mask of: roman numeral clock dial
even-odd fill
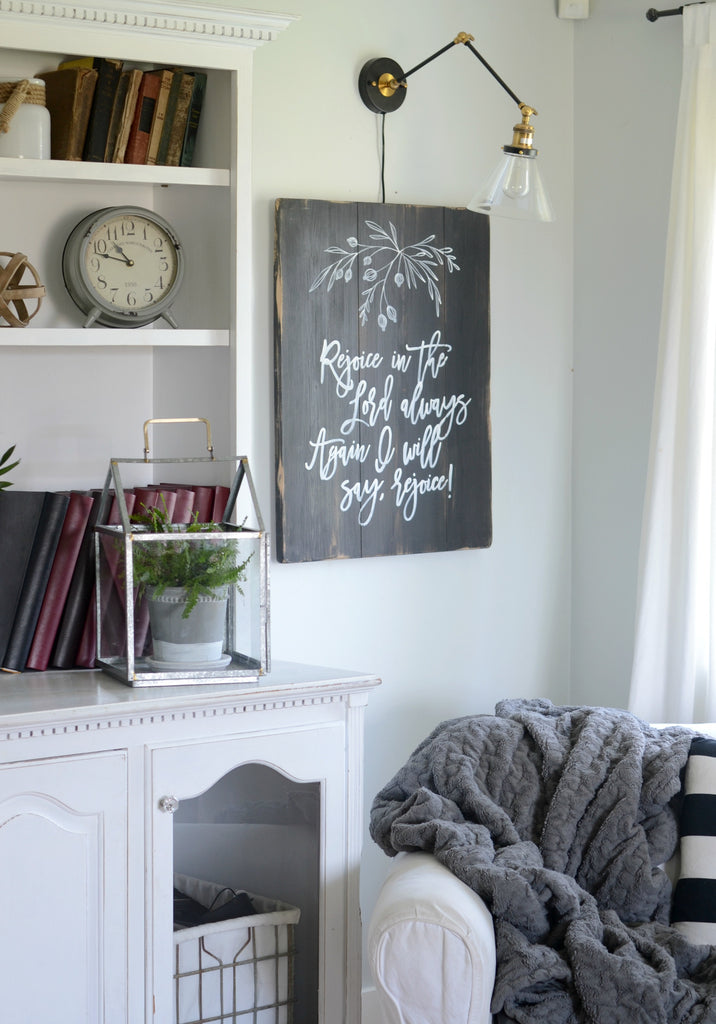
[[[68,237],[63,253],[62,263],[65,286],[72,299],[85,316],[84,328],[94,323],[108,327],[140,327],[162,317],[173,327],[178,327],[170,311],[181,284],[184,268],[183,250],[176,233],[168,222],[152,211],[140,207],[118,206],[95,211],[78,223]]]

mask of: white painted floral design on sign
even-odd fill
[[[311,285],[309,292],[316,291],[326,280],[328,292],[337,281],[350,282],[356,272],[361,272],[362,281],[368,286],[360,292],[364,299],[359,308],[360,325],[367,324],[372,307],[377,303],[377,321],[381,330],[385,331],[389,322],[398,323],[397,301],[392,298],[392,289],[416,289],[423,284],[434,303],[437,318],[442,301],[435,268],[444,265],[450,273],[460,270],[451,246],[439,247],[432,244],[436,237],[434,233],[420,241],[401,248],[394,223],[390,222],[388,231],[374,221],[366,220],[370,242],[361,242],[355,237],[346,238],[348,249],[337,246],[329,246],[324,252],[337,256],[336,260],[321,270]]]

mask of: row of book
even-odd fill
[[[206,88],[207,77],[204,72],[162,68],[147,70],[125,67],[121,61],[109,58],[87,57],[61,62],[56,70],[40,73],[37,77],[45,82],[46,103],[51,119],[51,159],[100,162],[192,166],[198,129]]]
[[[12,490],[0,493],[0,564],[3,576],[0,591],[0,668],[7,672],[94,667],[96,654],[96,619],[94,529],[100,508],[101,490],[62,492]],[[129,515],[140,508],[165,507],[174,523],[222,522],[230,488],[222,486],[160,484],[155,487],[137,487],[124,492]],[[113,497],[107,519],[108,523],[120,523],[117,501]]]

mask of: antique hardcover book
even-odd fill
[[[164,125],[157,155],[157,164],[162,165],[178,166],[182,148],[194,83],[194,75],[180,70],[175,70],[166,111]]]
[[[85,68],[70,68],[43,73],[37,76],[45,82],[46,90],[46,104],[51,120],[51,159],[80,161],[82,157],[89,118],[98,75],[97,70]]]
[[[145,163],[152,124],[160,83],[156,74],[152,72],[144,72],[140,85],[133,119],[124,158],[124,163]]]
[[[180,161],[180,166],[192,166],[198,131],[205,93],[207,80],[206,74],[201,72],[195,72],[192,94],[186,128],[184,136]]]
[[[119,82],[123,63],[115,59],[89,56],[65,61],[58,65],[58,70],[85,68],[96,70],[98,75],[83,149],[83,160],[98,162],[104,161],[107,137],[115,96]]]
[[[127,69],[122,72],[115,97],[105,151],[105,161],[119,163],[123,162],[137,102],[137,98],[143,75],[142,71],[138,69]]]
[[[25,668],[43,671],[48,667],[53,646],[62,615],[93,501],[92,495],[73,491],[69,496],[69,502],[36,625]]]
[[[157,155],[165,121],[166,112],[174,73],[169,70],[158,70],[150,73],[156,75],[159,81],[159,88],[155,104],[149,136],[145,160],[147,164],[153,165],[157,163]]]
[[[2,664],[3,670],[19,672],[24,670],[36,626],[69,502],[68,494],[45,492],[42,510],[21,591],[11,632]]]

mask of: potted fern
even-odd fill
[[[223,651],[228,596],[231,586],[243,593],[240,585],[246,578],[246,569],[252,555],[240,562],[236,543],[220,537],[221,527],[215,523],[200,523],[195,519],[185,527],[172,524],[166,508],[160,507],[144,508],[132,517],[132,522],[139,528],[132,549],[134,583],[138,586],[138,596],[146,595],[153,641],[153,657],[149,659],[152,666],[162,668],[167,664],[183,663],[185,667],[216,667],[220,663],[228,664],[232,657]],[[142,542],[142,533],[164,536]]]

